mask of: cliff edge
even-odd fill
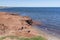
[[[0,12],[0,36],[4,36],[8,35],[9,37],[9,35],[20,36],[30,37],[39,35],[38,31],[37,31],[34,29],[32,27],[33,22],[31,18],[27,16],[21,16],[17,14],[14,14],[6,12]]]

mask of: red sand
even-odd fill
[[[4,35],[2,36],[7,35],[9,35],[22,36],[30,37],[39,35],[39,34],[36,30],[32,28],[32,24],[31,20],[32,20],[30,17],[26,16],[20,16],[16,14],[12,14],[7,12],[0,12],[0,35]],[[28,20],[28,22],[25,21]],[[29,23],[30,23],[30,24],[29,25]],[[37,24],[37,23],[36,22],[36,24]]]

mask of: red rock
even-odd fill
[[[39,34],[36,30],[31,27],[33,26],[28,24],[30,23],[31,25],[32,23],[31,19],[32,20],[30,17],[26,16],[20,16],[16,14],[10,14],[7,12],[0,12],[0,35],[11,35],[20,36],[24,36],[28,37],[35,36],[38,34]],[[25,21],[28,20],[28,22]],[[28,31],[29,31],[29,32],[28,33]],[[34,32],[35,32],[35,33],[34,34]]]

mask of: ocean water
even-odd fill
[[[10,7],[12,8],[8,8],[0,9],[0,12],[11,12],[18,13],[23,16],[30,16],[33,20],[37,20],[42,22],[44,24],[39,27],[40,28],[41,28],[45,30],[47,30],[60,35],[60,7]]]

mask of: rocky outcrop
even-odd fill
[[[39,35],[39,33],[34,29],[32,27],[33,22],[31,18],[27,16],[21,16],[17,14],[14,14],[6,12],[0,12],[0,35],[10,35],[19,36],[23,36],[30,37]]]

